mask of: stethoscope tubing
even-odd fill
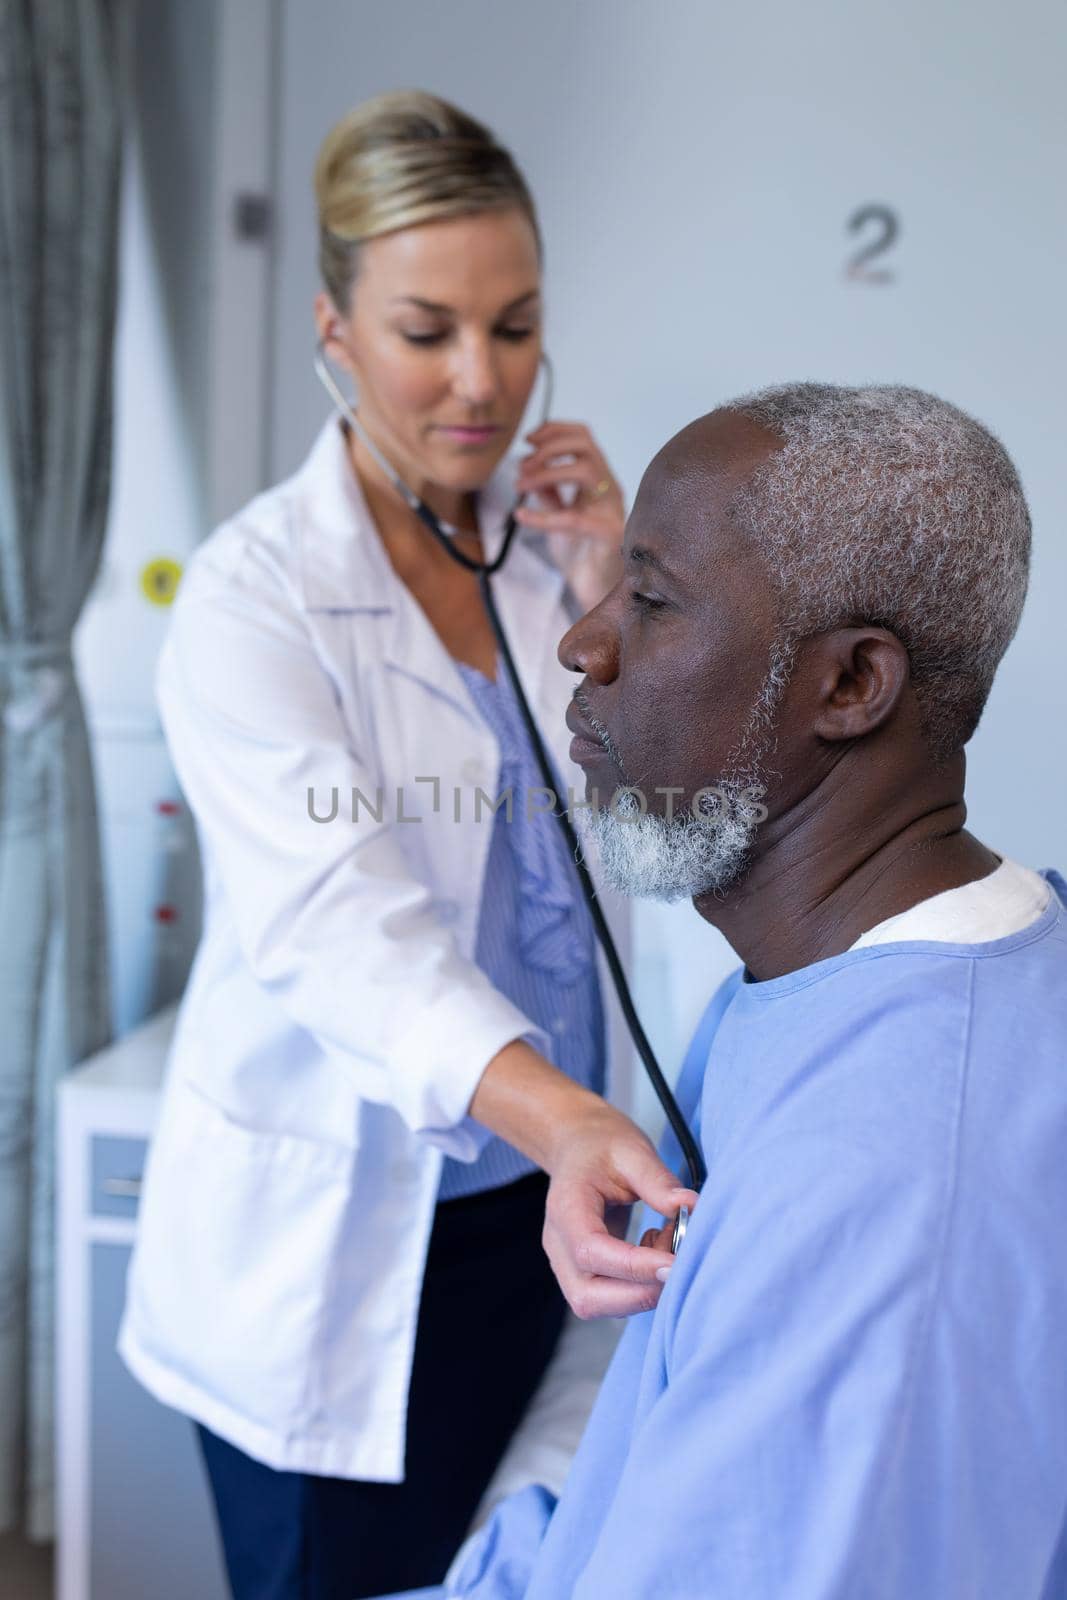
[[[341,414],[349,421],[392,482],[433,537],[461,567],[477,575],[484,605],[545,787],[555,795],[557,778],[530,706],[500,618],[490,580],[502,568],[519,528],[515,512],[525,497],[520,497],[509,514],[499,550],[490,562],[473,559],[455,545],[431,509],[402,480],[364,428],[330,372],[325,357],[325,339],[316,348],[315,369]],[[682,1152],[694,1191],[700,1191],[707,1176],[702,1154],[663,1075],[635,1008],[618,952],[599,900],[597,890],[566,807],[558,807],[552,812],[562,830],[627,1027],[653,1089]],[[546,355],[541,357],[547,379],[543,413],[547,417],[552,397],[553,371]],[[672,1247],[676,1252],[685,1232],[688,1212],[676,1219]]]
[[[690,1176],[691,1187],[699,1192],[707,1176],[701,1152],[665,1079],[636,1010],[618,952],[602,908],[594,882],[566,807],[558,807],[552,812],[563,832],[627,1026],[655,1094],[677,1139]],[[490,579],[496,565],[480,564],[479,581],[485,607],[546,789],[556,794],[557,779],[525,693],[497,608]],[[504,545],[508,545],[516,523],[512,512],[505,532]],[[441,537],[452,554],[459,555]]]

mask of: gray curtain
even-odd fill
[[[71,657],[71,633],[98,567],[108,504],[120,145],[118,28],[125,0],[0,0],[0,1531],[21,1524],[32,1537],[47,1537],[52,1527],[54,1089],[63,1072],[110,1037],[104,907],[90,748]]]

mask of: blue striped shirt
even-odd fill
[[[498,795],[511,790],[514,798],[510,821],[504,805],[495,814],[480,907],[475,962],[493,983],[548,1037],[548,1046],[534,1040],[552,1062],[576,1081],[600,1093],[604,1085],[604,1028],[592,923],[558,822],[546,812],[527,817],[526,794],[542,783],[504,663],[498,662],[498,678],[492,682],[476,669],[460,662],[460,672],[479,712],[497,740],[501,755]],[[503,1140],[493,1137],[473,1164],[445,1158],[438,1198],[446,1199],[502,1186],[536,1170],[535,1165]]]

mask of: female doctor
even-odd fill
[[[653,1305],[667,1255],[614,1237],[612,1208],[640,1198],[667,1213],[680,1191],[640,1131],[602,1098],[610,1030],[589,916],[554,821],[525,803],[540,784],[474,578],[436,544],[354,428],[333,416],[295,477],[257,498],[202,545],[185,576],[158,671],[158,699],[175,767],[197,821],[205,880],[204,930],[177,1025],[161,1118],[152,1150],[120,1344],[125,1360],[145,1386],[198,1423],[236,1600],[351,1600],[439,1581],[502,1451],[553,1353],[566,1307],[544,1252],[581,1315],[619,1314]],[[518,468],[505,459],[536,388],[541,358],[541,246],[532,200],[508,153],[472,118],[427,94],[403,92],[361,105],[327,136],[316,169],[323,288],[314,305],[321,350],[354,386],[356,415],[382,456],[477,560],[493,553],[516,494],[539,496],[494,587],[522,678],[565,785],[582,783],[567,757],[562,717],[572,687],[554,649],[575,615],[615,582],[624,514],[620,490],[587,427],[551,421],[533,430]]]

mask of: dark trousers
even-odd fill
[[[537,1173],[500,1189],[438,1203],[419,1312],[407,1421],[405,1482],[398,1485],[336,1479],[270,1469],[200,1427],[199,1433],[215,1499],[234,1600],[358,1600],[439,1583],[463,1537],[483,1491],[552,1355],[562,1325],[564,1303],[540,1244],[548,1179]]]

